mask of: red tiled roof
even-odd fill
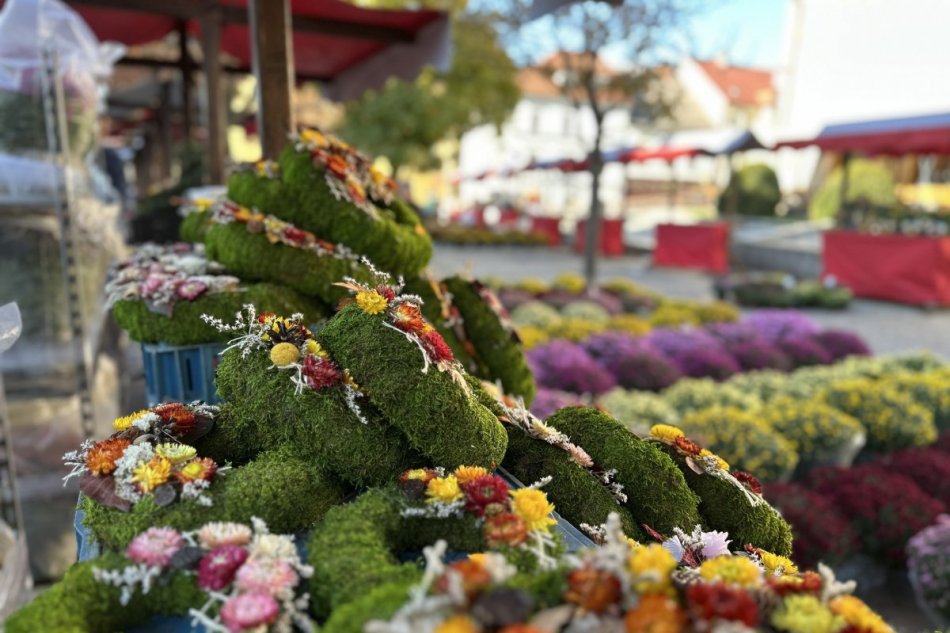
[[[731,104],[738,106],[751,106],[771,104],[774,100],[774,90],[772,86],[772,72],[765,70],[725,65],[715,61],[697,61],[698,64],[709,77],[726,96]]]

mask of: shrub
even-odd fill
[[[538,299],[560,310],[562,308],[577,301],[586,299],[585,295],[576,293],[570,292],[561,288],[555,288],[550,291],[539,296]]]
[[[872,451],[886,452],[913,446],[923,446],[933,443],[937,436],[932,413],[895,388],[870,379],[852,379],[836,382],[825,390],[822,397],[831,405],[857,418],[867,430],[868,438],[867,448]]]
[[[764,337],[760,334],[758,330],[748,323],[742,322],[721,322],[719,323],[710,323],[704,327],[705,332],[718,340],[725,345],[753,341],[765,341]]]
[[[650,333],[647,339],[648,343],[661,352],[674,359],[680,356],[689,354],[699,349],[722,351],[722,346],[716,339],[700,329],[659,329]]]
[[[626,426],[628,430],[639,435],[648,435],[651,427],[657,424],[676,425],[678,418],[676,411],[661,397],[655,394],[635,391],[629,391],[619,388],[615,388],[605,394],[598,399],[597,404]]]
[[[684,325],[698,325],[700,322],[698,317],[694,311],[687,307],[672,303],[666,303],[659,306],[649,317],[650,325],[656,328],[663,327],[676,327]]]
[[[498,297],[507,310],[511,311],[522,305],[535,300],[535,295],[526,291],[516,288],[503,288],[497,291]]]
[[[911,398],[917,403],[933,413],[935,423],[940,430],[950,429],[950,374],[942,371],[932,371],[924,373],[910,373],[898,374],[888,379],[888,383]]]
[[[540,387],[537,392],[534,401],[532,404],[530,410],[536,416],[543,419],[549,416],[559,409],[569,406],[576,406],[582,404],[581,400],[577,395],[561,391]]]
[[[811,491],[798,483],[770,483],[763,488],[767,499],[782,515],[791,524],[794,536],[793,547],[794,560],[803,566],[814,567],[820,562],[834,566],[860,550],[858,536],[845,516],[824,496]]]
[[[908,572],[916,592],[926,605],[945,619],[950,619],[950,516],[941,515],[935,524],[924,529],[911,538],[907,547],[907,556]]]
[[[618,331],[639,336],[647,334],[651,329],[649,321],[633,314],[625,313],[611,316],[607,324],[608,330]]]
[[[765,481],[779,481],[791,474],[798,460],[794,445],[753,414],[736,408],[712,407],[683,415],[679,426],[690,436],[695,438],[699,443],[728,461],[732,468],[749,472]]]
[[[891,454],[881,459],[878,463],[889,470],[907,477],[916,483],[922,491],[945,504],[950,509],[950,461],[942,451],[927,447],[905,449]]]
[[[828,329],[815,335],[814,339],[822,346],[829,355],[833,363],[850,356],[869,356],[871,352],[864,340],[856,334],[848,331]]]
[[[576,319],[585,320],[593,323],[606,324],[610,318],[610,313],[600,305],[592,301],[579,301],[566,305],[561,311],[562,316],[568,319]]]
[[[698,303],[693,306],[693,311],[700,324],[738,322],[741,316],[739,309],[729,302],[718,301],[707,303]]]
[[[766,216],[773,216],[775,212],[775,207],[781,200],[781,193],[777,177],[773,169],[765,164],[756,163],[743,166],[738,171],[733,173],[726,188],[720,193],[717,204],[720,215],[731,212],[733,196],[736,203],[736,212],[743,215]]]
[[[780,394],[787,393],[789,378],[785,374],[770,370],[762,370],[736,375],[725,384],[738,392],[747,394],[752,397],[763,402],[767,402],[772,398]]]
[[[525,350],[529,350],[549,341],[550,337],[546,331],[536,326],[528,325],[517,327],[518,335]]]
[[[539,278],[531,277],[526,278],[522,278],[513,286],[518,289],[529,293],[535,295],[541,294],[549,291],[551,287],[549,283]]]
[[[825,497],[847,517],[859,535],[863,550],[898,565],[904,562],[905,546],[911,536],[932,523],[940,513],[945,511],[945,505],[925,493],[909,478],[876,465],[865,465],[846,469],[831,467],[818,468],[810,472],[803,483]]]
[[[890,172],[882,163],[863,159],[851,159],[848,166],[848,185],[846,195],[846,204],[864,201],[876,206],[887,206],[895,204],[894,181]],[[809,205],[809,216],[814,219],[835,218],[838,214],[840,207],[841,186],[843,173],[839,165],[832,172],[813,197]]]
[[[810,465],[831,465],[848,466],[865,442],[865,429],[858,420],[822,402],[799,400],[787,397],[776,397],[760,410],[761,419],[793,444],[802,462]]]
[[[565,339],[570,341],[579,342],[584,340],[596,333],[603,332],[606,328],[606,323],[602,323],[592,322],[585,319],[571,318],[564,318],[554,323],[547,328],[549,335],[553,338]]]
[[[759,400],[754,394],[746,393],[737,389],[729,384],[718,384],[710,379],[683,379],[664,391],[663,396],[668,403],[681,414],[714,406],[731,407],[745,410],[754,408],[759,405]]]
[[[824,365],[832,362],[831,355],[812,337],[789,336],[776,342],[776,346],[788,359],[794,369],[814,365]]]
[[[619,332],[606,332],[589,337],[584,345],[589,354],[610,372],[621,386],[631,389],[639,389],[651,391],[659,391],[673,384],[683,376],[678,368],[663,355],[644,342]]]
[[[532,301],[523,304],[514,309],[511,314],[512,321],[518,326],[524,326],[529,325],[538,327],[543,329],[547,328],[561,320],[561,315],[556,309],[540,301]]]
[[[601,289],[621,297],[640,297],[658,299],[662,296],[658,293],[643,286],[627,278],[613,278],[606,281],[601,284]]]
[[[568,341],[556,340],[528,351],[528,360],[539,386],[578,393],[601,394],[616,386],[616,382],[612,375],[585,352],[583,348]]]
[[[683,353],[674,357],[674,361],[685,376],[696,378],[711,378],[717,381],[722,381],[739,372],[741,368],[735,359],[723,350],[699,348],[690,353]]]
[[[807,336],[817,333],[820,329],[817,323],[802,313],[794,310],[771,310],[757,310],[746,316],[742,321],[755,330],[768,341],[774,343],[785,338],[794,336],[801,337]]]
[[[785,372],[791,369],[791,362],[784,352],[765,341],[753,339],[734,343],[727,345],[727,349],[738,364],[742,371],[748,371],[768,369],[772,369]]]
[[[575,273],[563,273],[555,277],[553,284],[554,288],[566,291],[575,294],[581,294],[586,288],[586,281],[582,275]]]

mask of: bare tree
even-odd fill
[[[602,152],[605,118],[616,107],[635,108],[638,116],[647,121],[659,119],[670,112],[670,92],[660,87],[663,70],[682,43],[676,41],[676,36],[683,33],[686,20],[695,9],[697,0],[587,0],[566,4],[545,19],[558,45],[556,63],[548,63],[548,73],[559,73],[556,83],[564,97],[570,100],[579,112],[589,111],[595,124],[594,137],[588,149],[587,159],[591,176],[591,197],[585,244],[584,273],[590,293],[596,291],[597,273],[597,258],[603,209],[599,190],[604,164]],[[613,56],[623,57],[625,67],[618,73],[606,73],[603,57],[608,50]]]

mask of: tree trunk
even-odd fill
[[[594,147],[588,158],[591,177],[591,198],[589,216],[587,221],[584,263],[584,272],[587,294],[591,296],[597,294],[597,269],[600,241],[602,206],[599,194],[599,187],[603,166],[602,156],[600,147],[602,136],[602,117],[596,115],[595,108],[596,133]]]

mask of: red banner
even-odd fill
[[[600,253],[604,255],[613,256],[623,255],[625,250],[623,240],[623,219],[602,219],[600,229]],[[577,223],[574,245],[574,250],[579,253],[584,252],[586,244],[586,229],[587,221],[583,220]]]
[[[661,266],[695,269],[725,274],[729,269],[729,240],[730,232],[729,225],[725,223],[710,223],[698,225],[685,225],[661,224],[656,227],[653,260],[654,265]]]
[[[532,232],[545,235],[547,237],[548,245],[553,247],[560,246],[561,242],[561,235],[559,226],[560,222],[559,218],[541,217],[532,217]]]
[[[832,276],[840,283],[848,287],[859,297],[888,300],[911,305],[950,306],[950,238],[894,235],[875,235],[846,231],[828,231],[823,234],[823,277]]]

